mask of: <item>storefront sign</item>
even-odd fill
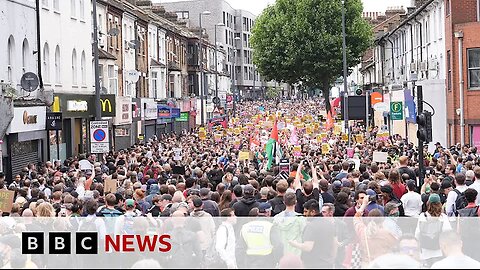
[[[123,97],[117,96],[116,99],[116,115],[113,122],[114,125],[118,125],[131,124],[132,122],[131,104],[132,102],[130,97]]]
[[[114,117],[116,112],[115,101],[115,95],[102,95],[100,99],[100,103],[101,111],[103,117]]]
[[[181,116],[180,111],[180,109],[178,108],[171,108],[171,118],[179,118]]]
[[[26,132],[40,130],[46,130],[46,106],[36,106],[34,107],[14,107],[14,117],[7,130],[7,134],[14,133]]]
[[[143,111],[142,113],[142,117],[146,120],[157,119],[157,103],[153,100],[155,99],[141,99],[141,107]]]
[[[47,119],[46,126],[47,130],[62,130],[62,113],[56,112],[47,112],[46,119]]]
[[[158,119],[171,118],[171,112],[170,108],[164,105],[158,105],[157,110],[158,113],[157,116]]]
[[[189,117],[189,113],[187,112],[181,112],[180,115],[181,116],[174,121],[178,122],[188,122]]]
[[[67,103],[67,111],[72,112],[87,112],[88,110],[88,102],[84,100],[68,100]]]

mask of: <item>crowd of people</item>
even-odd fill
[[[227,129],[211,128],[203,138],[197,130],[180,134],[162,134],[126,149],[105,153],[100,161],[95,154],[81,155],[52,163],[30,164],[12,179],[0,178],[0,188],[15,191],[13,208],[0,219],[3,233],[18,230],[12,222],[1,222],[6,217],[51,217],[82,218],[74,225],[76,230],[94,229],[102,234],[127,234],[149,226],[172,235],[172,253],[157,260],[146,258],[143,265],[170,267],[206,267],[215,266],[233,268],[273,267],[328,268],[388,267],[392,266],[445,268],[480,267],[480,257],[473,246],[480,237],[480,227],[468,226],[458,221],[466,217],[479,218],[480,190],[480,158],[475,147],[457,145],[447,148],[437,143],[433,152],[423,147],[425,159],[418,161],[418,148],[398,135],[380,138],[379,126],[367,130],[360,124],[352,126],[350,147],[342,132],[324,129],[325,123],[319,99],[290,102],[245,102],[237,105],[239,117],[231,119]],[[0,265],[10,265],[15,261],[20,268],[28,264],[43,267],[52,265],[40,259],[22,260],[6,259],[18,256],[16,241],[0,235]],[[279,130],[279,141],[284,159],[288,160],[289,170],[285,173],[276,159],[270,169],[265,146],[274,124]],[[426,175],[424,183],[419,182],[419,162],[424,162]],[[98,217],[117,217],[112,227],[99,221]],[[375,161],[374,153],[384,152],[389,156],[385,162]],[[240,158],[239,153],[249,151],[249,158]],[[187,220],[200,220],[197,224]]]

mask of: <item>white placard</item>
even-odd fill
[[[110,151],[109,138],[109,126],[108,121],[91,121],[90,124],[90,129],[91,153],[106,153]]]
[[[182,160],[182,149],[180,148],[174,148],[172,149],[174,152],[174,158],[172,158],[176,161],[178,161]]]
[[[373,162],[376,162],[387,163],[388,152],[382,152],[376,151],[374,152],[373,153]]]

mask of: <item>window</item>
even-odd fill
[[[27,72],[26,71],[29,65],[29,47],[28,40],[26,39],[24,39],[22,46],[22,72],[23,74]]]
[[[450,0],[446,0],[445,3],[445,5],[446,15],[450,15]]]
[[[49,48],[48,43],[45,43],[43,53],[43,78],[45,81],[46,82],[50,82],[50,72],[49,53]]]
[[[8,49],[7,63],[7,78],[8,82],[12,82],[13,80],[13,70],[14,56],[14,52],[15,44],[13,36],[10,36],[9,40],[8,38],[7,51]]]
[[[71,16],[72,18],[76,18],[76,1],[78,0],[71,0]]]
[[[180,12],[176,12],[176,14],[179,20],[180,19],[189,19],[189,12],[187,11],[178,11]]]
[[[447,51],[447,72],[448,70],[447,79],[447,88],[450,92],[452,89],[452,78],[451,61],[451,50]]]
[[[53,5],[54,11],[55,11],[59,12],[60,8],[59,5],[59,1],[61,0],[53,0]]]
[[[117,94],[118,86],[118,72],[116,66],[112,65],[109,65],[108,68],[109,89],[109,94]]]
[[[82,86],[86,86],[86,62],[85,51],[82,51],[81,60],[81,72]]]
[[[170,98],[174,97],[175,83],[175,76],[173,75],[169,75],[169,93],[168,98]]]
[[[469,49],[467,50],[468,60],[468,88],[480,88],[480,48],[476,48],[474,49]]]
[[[98,65],[99,71],[99,80],[100,88],[104,87],[103,78],[104,78],[104,74],[103,65],[101,64]]]
[[[158,90],[158,80],[157,76],[158,78],[157,72],[152,72],[152,88],[151,88],[153,95],[154,93],[154,98],[157,98],[158,96],[157,92]]]
[[[60,82],[61,84],[61,80],[60,63],[60,50],[58,45],[56,46],[55,55],[55,82],[59,84]]]
[[[480,21],[480,0],[477,0],[477,21]]]
[[[72,76],[72,83],[73,85],[77,85],[77,56],[76,51],[77,50],[73,49],[72,56],[72,64],[71,68]]]
[[[86,0],[80,0],[79,9],[80,7],[80,19],[83,20],[85,19],[85,8],[84,1]]]
[[[49,0],[42,0],[42,7],[43,7],[48,9],[49,5]]]

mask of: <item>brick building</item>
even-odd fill
[[[460,96],[463,87],[464,102],[464,142],[467,144],[473,144],[480,148],[480,113],[478,106],[480,99],[480,4],[480,0],[445,0],[445,18],[446,64],[447,76],[446,76],[448,140],[450,145],[462,142],[461,135],[460,119],[461,115]],[[461,52],[463,63],[463,72],[460,77],[459,58]],[[462,87],[460,78],[464,79]],[[462,44],[462,48],[460,48],[459,40]]]

